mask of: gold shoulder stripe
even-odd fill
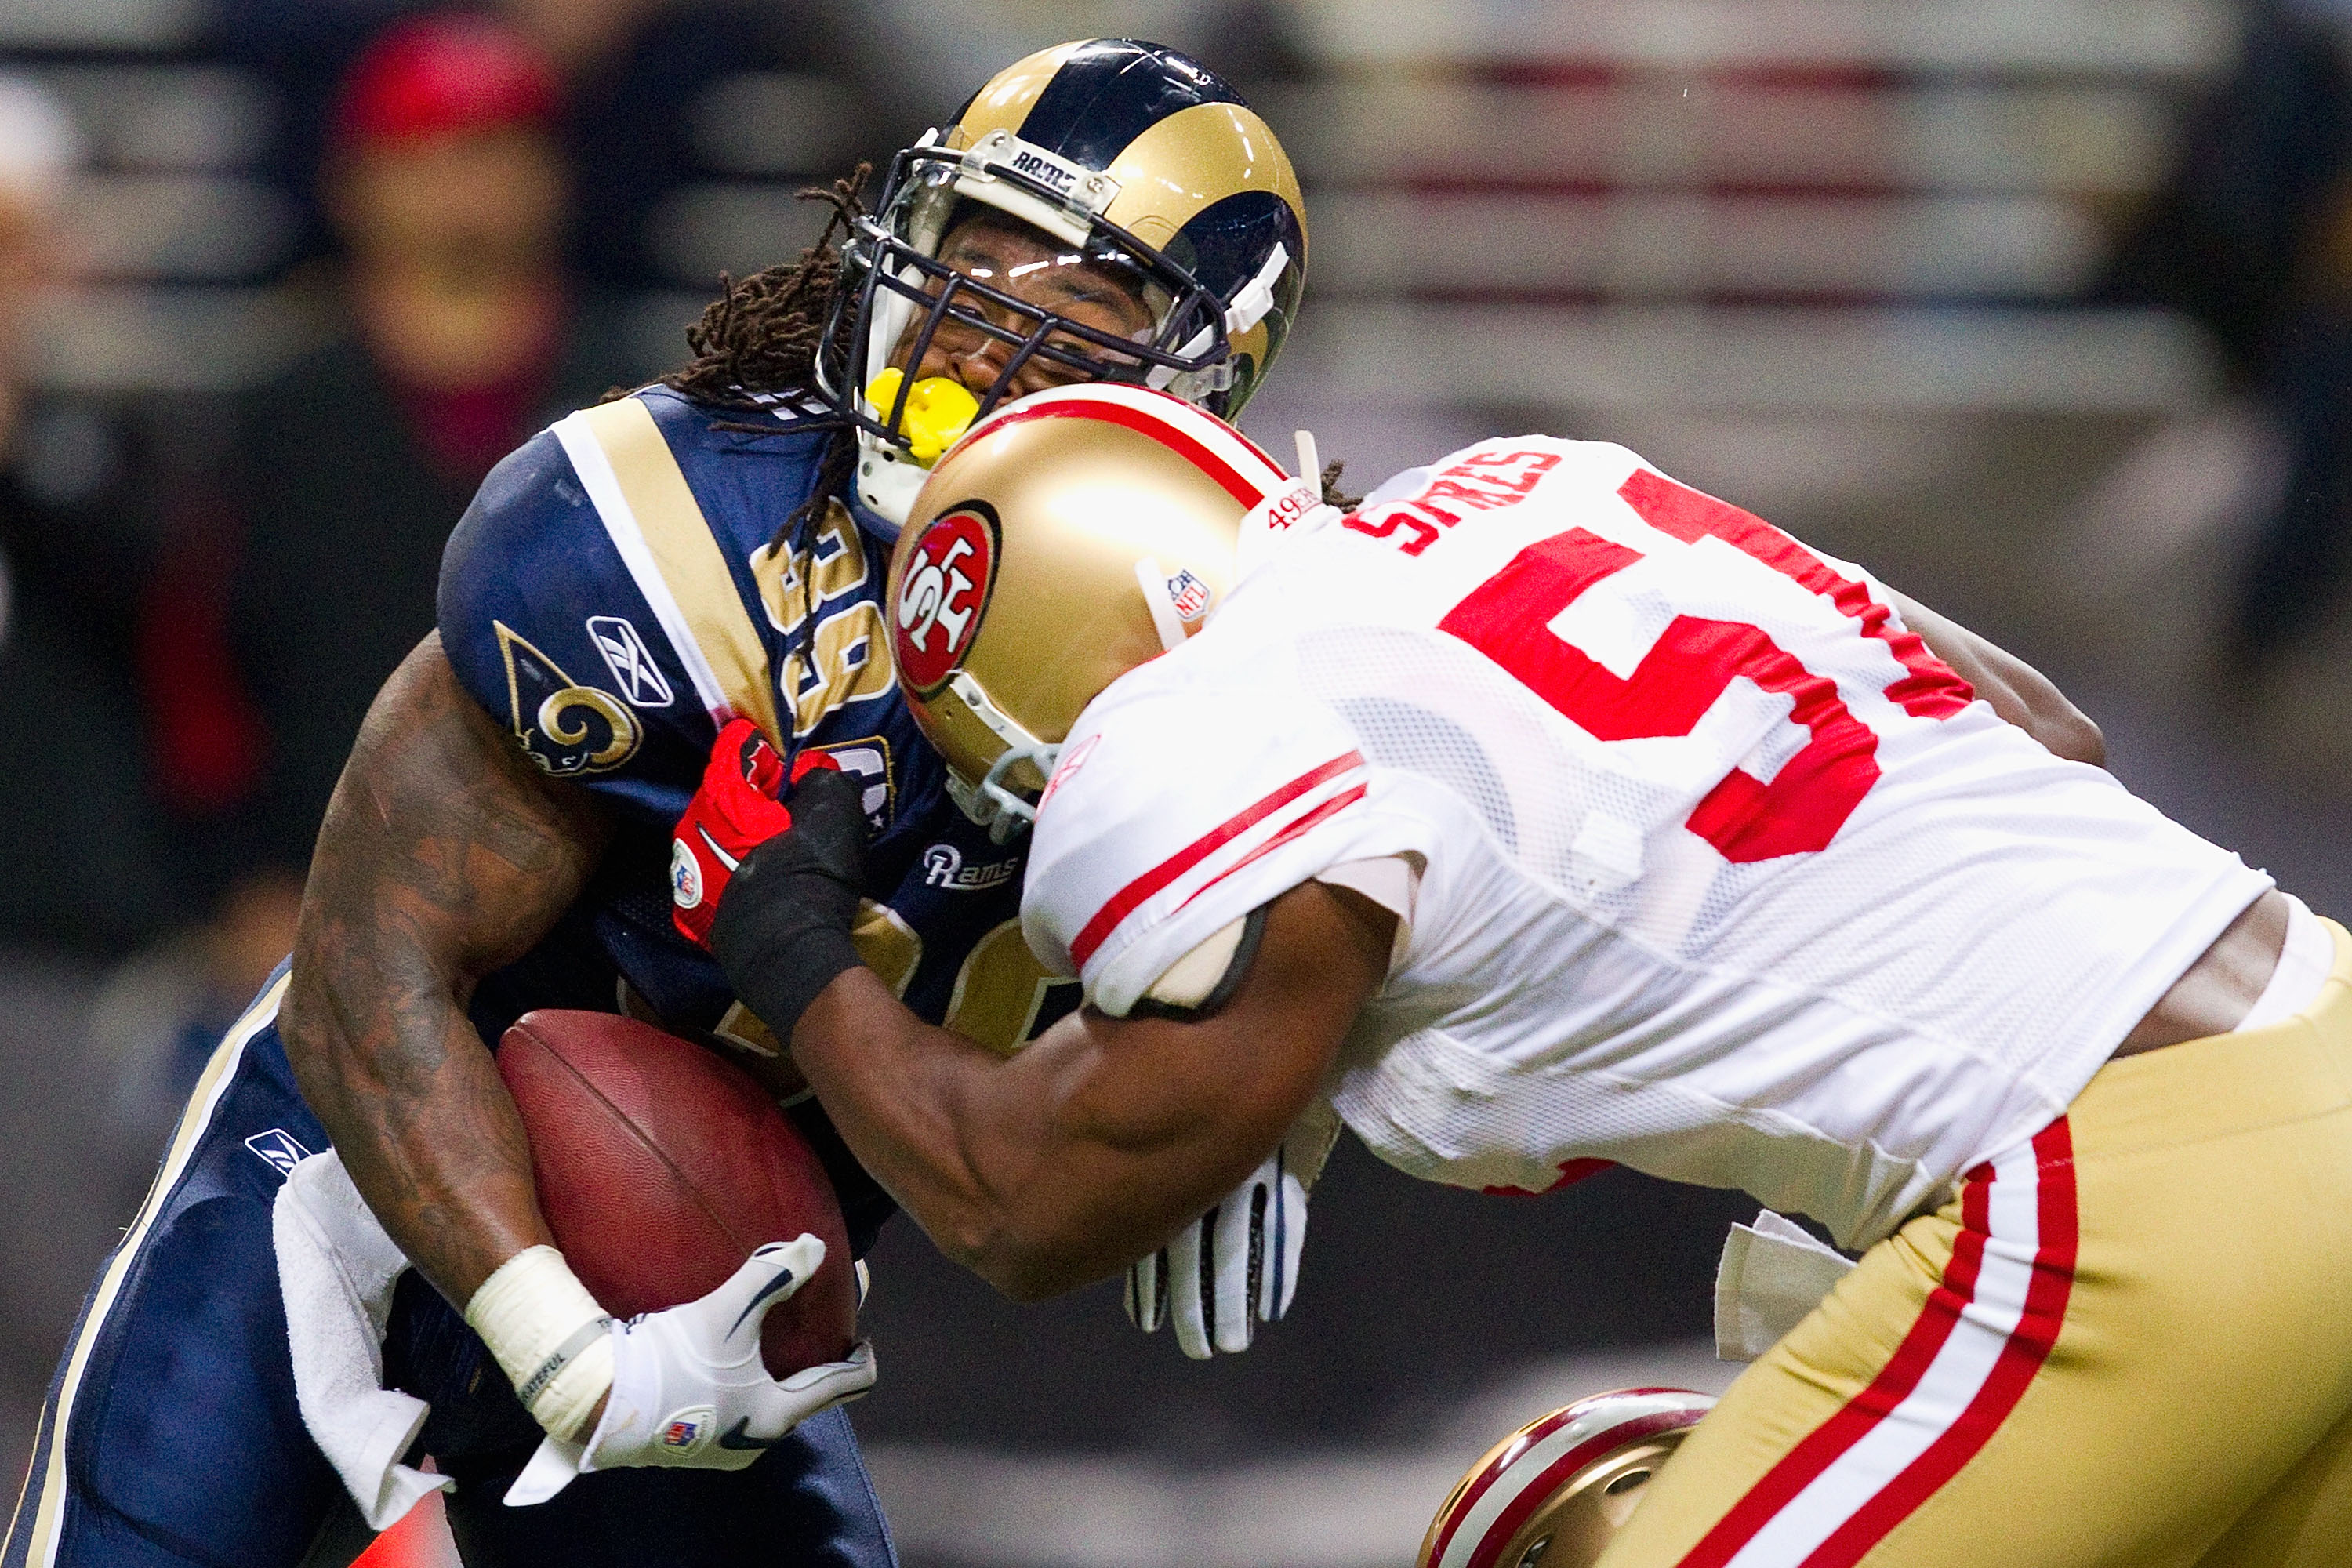
[[[997,74],[977,95],[944,143],[954,151],[965,150],[993,131],[1002,130],[1017,134],[1042,92],[1069,57],[1087,40],[1075,40],[1033,54]]]
[[[1106,171],[1121,189],[1103,216],[1151,245],[1162,247],[1213,202],[1238,191],[1264,191],[1286,201],[1299,219],[1304,247],[1305,204],[1293,166],[1268,126],[1254,110],[1234,102],[1201,103],[1170,115],[1139,135]]]
[[[726,559],[650,410],[636,397],[624,397],[581,413],[583,420],[603,451],[660,575],[721,692],[738,714],[751,719],[772,744],[782,747],[790,737],[779,726],[773,681],[766,647],[744,605]]]

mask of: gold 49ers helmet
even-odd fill
[[[986,416],[1039,361],[1058,368],[1059,378],[1129,382],[1168,391],[1228,418],[1238,413],[1281,350],[1303,289],[1307,243],[1302,197],[1290,161],[1270,130],[1225,80],[1177,50],[1134,40],[1094,38],[1032,54],[992,78],[950,122],[897,156],[876,214],[857,220],[842,253],[845,274],[815,364],[818,389],[859,432],[858,498],[886,521],[899,525],[931,462],[974,420]],[[938,258],[942,238],[973,203],[1020,220],[1069,250],[1133,278],[1153,326],[1132,340],[1070,319],[959,272]],[[1004,344],[1003,367],[985,390],[937,375],[908,384],[944,321]]]
[[[914,718],[950,767],[951,791],[968,814],[1005,838],[1035,815],[1028,798],[1045,788],[1060,742],[1087,704],[1122,673],[1182,642],[1224,598],[1236,579],[1236,545],[1246,526],[1285,528],[1319,505],[1319,493],[1217,418],[1171,395],[1134,386],[1096,384],[1053,389],[1006,405],[946,453],[918,496],[893,556],[886,605],[897,674]]]
[[[1639,1389],[1596,1395],[1553,1412],[1511,1434],[1475,1465],[1440,1508],[1423,1542],[1417,1568],[1589,1568],[1638,1506],[1653,1476],[1716,1402],[1713,1396],[1684,1390]]]

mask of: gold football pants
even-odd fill
[[[1601,1568],[2316,1568],[2352,1563],[2352,938],[2333,923],[2336,968],[2307,1011],[2271,1027],[2170,1046],[2103,1068],[2063,1118],[2032,1141],[1969,1172],[1955,1199],[1876,1246],[1807,1319],[1740,1377],[1660,1474]]]

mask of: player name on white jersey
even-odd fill
[[[1081,718],[1037,827],[1023,914],[1034,948],[1082,975],[1096,1004],[1121,1014],[1168,965],[1227,923],[1339,862],[1401,855],[1421,868],[1412,916],[1390,979],[1345,1047],[1332,1101],[1382,1158],[1413,1173],[1474,1187],[1545,1190],[1590,1160],[1616,1160],[1668,1178],[1746,1188],[1774,1207],[1818,1216],[1849,1245],[1874,1241],[1966,1170],[2060,1115],[2114,1046],[2269,880],[2133,797],[2100,769],[2059,760],[1991,712],[1904,626],[1870,575],[1657,473],[1619,447],[1531,437],[1486,442],[1390,481],[1355,512],[1283,540],[1189,644],[1118,680]]]

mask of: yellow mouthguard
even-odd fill
[[[927,468],[970,427],[979,410],[979,400],[963,384],[950,378],[935,376],[918,381],[908,396],[900,431],[908,438],[914,461]],[[866,399],[879,416],[887,419],[905,378],[899,370],[891,366],[877,374],[866,391]]]

